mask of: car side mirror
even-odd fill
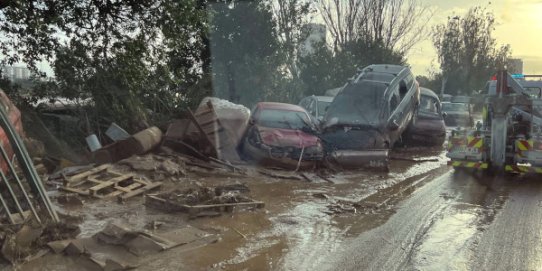
[[[392,120],[388,125],[388,128],[392,131],[398,130],[399,129],[399,125],[396,120]]]

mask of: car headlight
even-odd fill
[[[317,145],[311,146],[306,148],[305,151],[307,153],[318,153],[323,152],[323,148],[321,144],[319,142]]]

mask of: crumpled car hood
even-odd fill
[[[385,142],[389,142],[389,137],[385,136],[377,129],[332,129],[323,133],[321,137],[325,145],[332,149],[345,150],[360,150],[381,149],[388,148]]]
[[[294,147],[298,148],[316,146],[319,140],[316,136],[309,134],[299,130],[282,129],[276,128],[258,127],[262,143],[270,146],[283,147]]]
[[[416,123],[413,127],[412,132],[423,134],[428,133],[430,134],[435,133],[444,133],[446,132],[446,128],[443,120],[439,119],[419,118],[416,122]]]

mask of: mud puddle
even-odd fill
[[[391,197],[398,201],[404,198],[418,187],[447,171],[446,161],[442,150],[428,153],[425,157],[419,150],[410,153],[405,151],[401,155],[412,156],[415,152],[417,157],[430,158],[430,162],[419,163],[406,161],[394,161],[390,173],[375,172],[344,172],[332,176],[338,183],[276,182],[266,188],[253,190],[256,197],[265,198],[270,202],[269,206],[275,206],[268,210],[267,219],[259,232],[250,232],[245,239],[233,233],[228,235],[228,241],[233,236],[236,244],[228,243],[217,244],[213,251],[232,251],[230,257],[214,264],[199,262],[198,266],[205,265],[227,270],[308,270],[317,269],[327,256],[336,251],[343,242],[351,236],[382,224],[392,214],[388,212],[394,208],[391,201],[385,207],[366,214],[362,213],[348,213],[332,215],[326,212],[330,203],[339,200],[349,202],[361,202],[384,190],[379,197],[383,200]],[[206,254],[207,248],[202,248],[202,253]],[[380,219],[374,219],[376,215]]]
[[[335,174],[330,178],[334,182],[309,182],[303,179],[295,180],[280,179],[261,175],[242,176],[233,174],[224,175],[209,173],[203,176],[187,176],[182,180],[168,181],[163,190],[178,189],[194,185],[203,186],[214,186],[239,182],[247,184],[251,191],[250,196],[266,203],[265,209],[256,211],[227,213],[217,217],[208,217],[193,219],[182,213],[168,213],[149,208],[143,205],[143,198],[135,198],[124,204],[119,204],[114,201],[83,199],[82,204],[63,204],[59,211],[70,215],[82,216],[81,233],[80,237],[88,237],[99,231],[111,220],[128,221],[135,228],[140,228],[154,221],[158,221],[179,226],[188,224],[208,232],[217,234],[221,237],[218,242],[197,247],[167,251],[139,267],[138,270],[178,270],[180,263],[189,270],[283,270],[316,269],[326,256],[331,254],[349,237],[382,224],[393,212],[394,204],[385,200],[392,196],[397,202],[407,196],[409,192],[429,181],[435,176],[447,170],[443,151],[431,151],[403,149],[397,153],[403,157],[429,160],[424,162],[408,161],[392,161],[390,172],[348,171]],[[382,203],[380,208],[367,208],[370,212],[347,213],[334,215],[326,213],[329,204],[338,200],[344,201],[362,202],[372,198],[375,202]],[[58,266],[70,261],[54,255],[46,260],[50,266]],[[327,197],[315,197],[318,193]]]

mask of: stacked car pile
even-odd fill
[[[334,162],[346,167],[368,166],[373,167],[387,167],[388,150],[399,143],[404,143],[403,135],[408,134],[411,142],[423,142],[442,146],[445,134],[439,98],[429,89],[420,89],[412,73],[408,67],[393,65],[372,65],[365,68],[340,89],[335,97],[315,96],[304,98],[298,106],[286,104],[264,102],[257,104],[252,113],[249,126],[240,150],[247,156],[261,163],[299,168],[313,165],[325,157],[325,161]]]

